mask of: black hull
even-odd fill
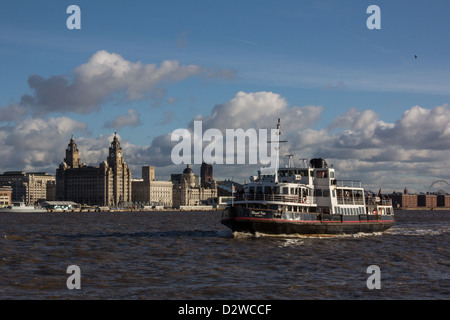
[[[304,221],[300,220],[298,216],[296,220],[291,220],[273,217],[273,215],[266,211],[266,217],[253,217],[250,212],[241,209],[235,210],[230,210],[227,208],[223,215],[222,224],[228,227],[234,232],[260,233],[264,234],[279,235],[299,234],[300,235],[332,235],[347,234],[368,233],[383,232],[390,228],[395,222],[393,216],[385,216],[381,217],[364,215],[351,216],[333,215],[328,215],[328,217],[321,217],[316,214],[303,214]]]
[[[339,222],[307,223],[295,222],[279,222],[275,220],[261,221],[257,221],[250,219],[226,219],[221,222],[228,227],[234,232],[248,232],[253,234],[257,233],[270,234],[292,234],[309,235],[330,234],[334,235],[343,234],[370,233],[387,231],[395,222],[357,222],[353,223]]]

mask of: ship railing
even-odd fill
[[[337,203],[341,205],[343,204],[358,205],[364,205],[364,198],[362,197],[346,197],[338,196],[337,199]]]
[[[315,204],[315,197],[311,196],[304,196],[302,197],[298,195],[290,195],[270,194],[238,194],[235,198],[236,201],[263,201],[286,202],[294,203],[311,204]]]
[[[337,180],[336,183],[337,187],[341,187],[356,188],[362,188],[362,184],[361,181],[351,180]]]
[[[392,199],[388,198],[384,198],[380,199],[379,197],[368,197],[366,200],[367,204],[370,205],[375,205],[388,206],[392,206]]]

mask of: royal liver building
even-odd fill
[[[106,161],[104,161],[98,166],[88,166],[82,163],[80,158],[79,151],[73,137],[71,139],[66,150],[66,156],[63,162],[56,171],[56,198],[60,201],[73,201],[80,204],[110,206],[117,206],[126,202],[130,202],[132,198],[131,181],[131,172],[124,159],[122,149],[116,134],[109,149],[109,154]]]

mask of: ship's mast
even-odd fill
[[[288,142],[285,140],[280,140],[281,131],[280,130],[280,118],[278,118],[277,128],[276,135],[276,140],[274,141],[270,141],[271,143],[275,143],[276,156],[275,163],[275,183],[278,183],[278,175],[279,163],[279,159],[280,143],[283,142]]]

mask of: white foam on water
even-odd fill
[[[450,231],[450,227],[448,226],[437,226],[433,228],[413,227],[397,228],[393,228],[387,231],[388,234],[395,235],[420,236],[423,236],[428,235],[437,236],[442,235],[449,232]]]

